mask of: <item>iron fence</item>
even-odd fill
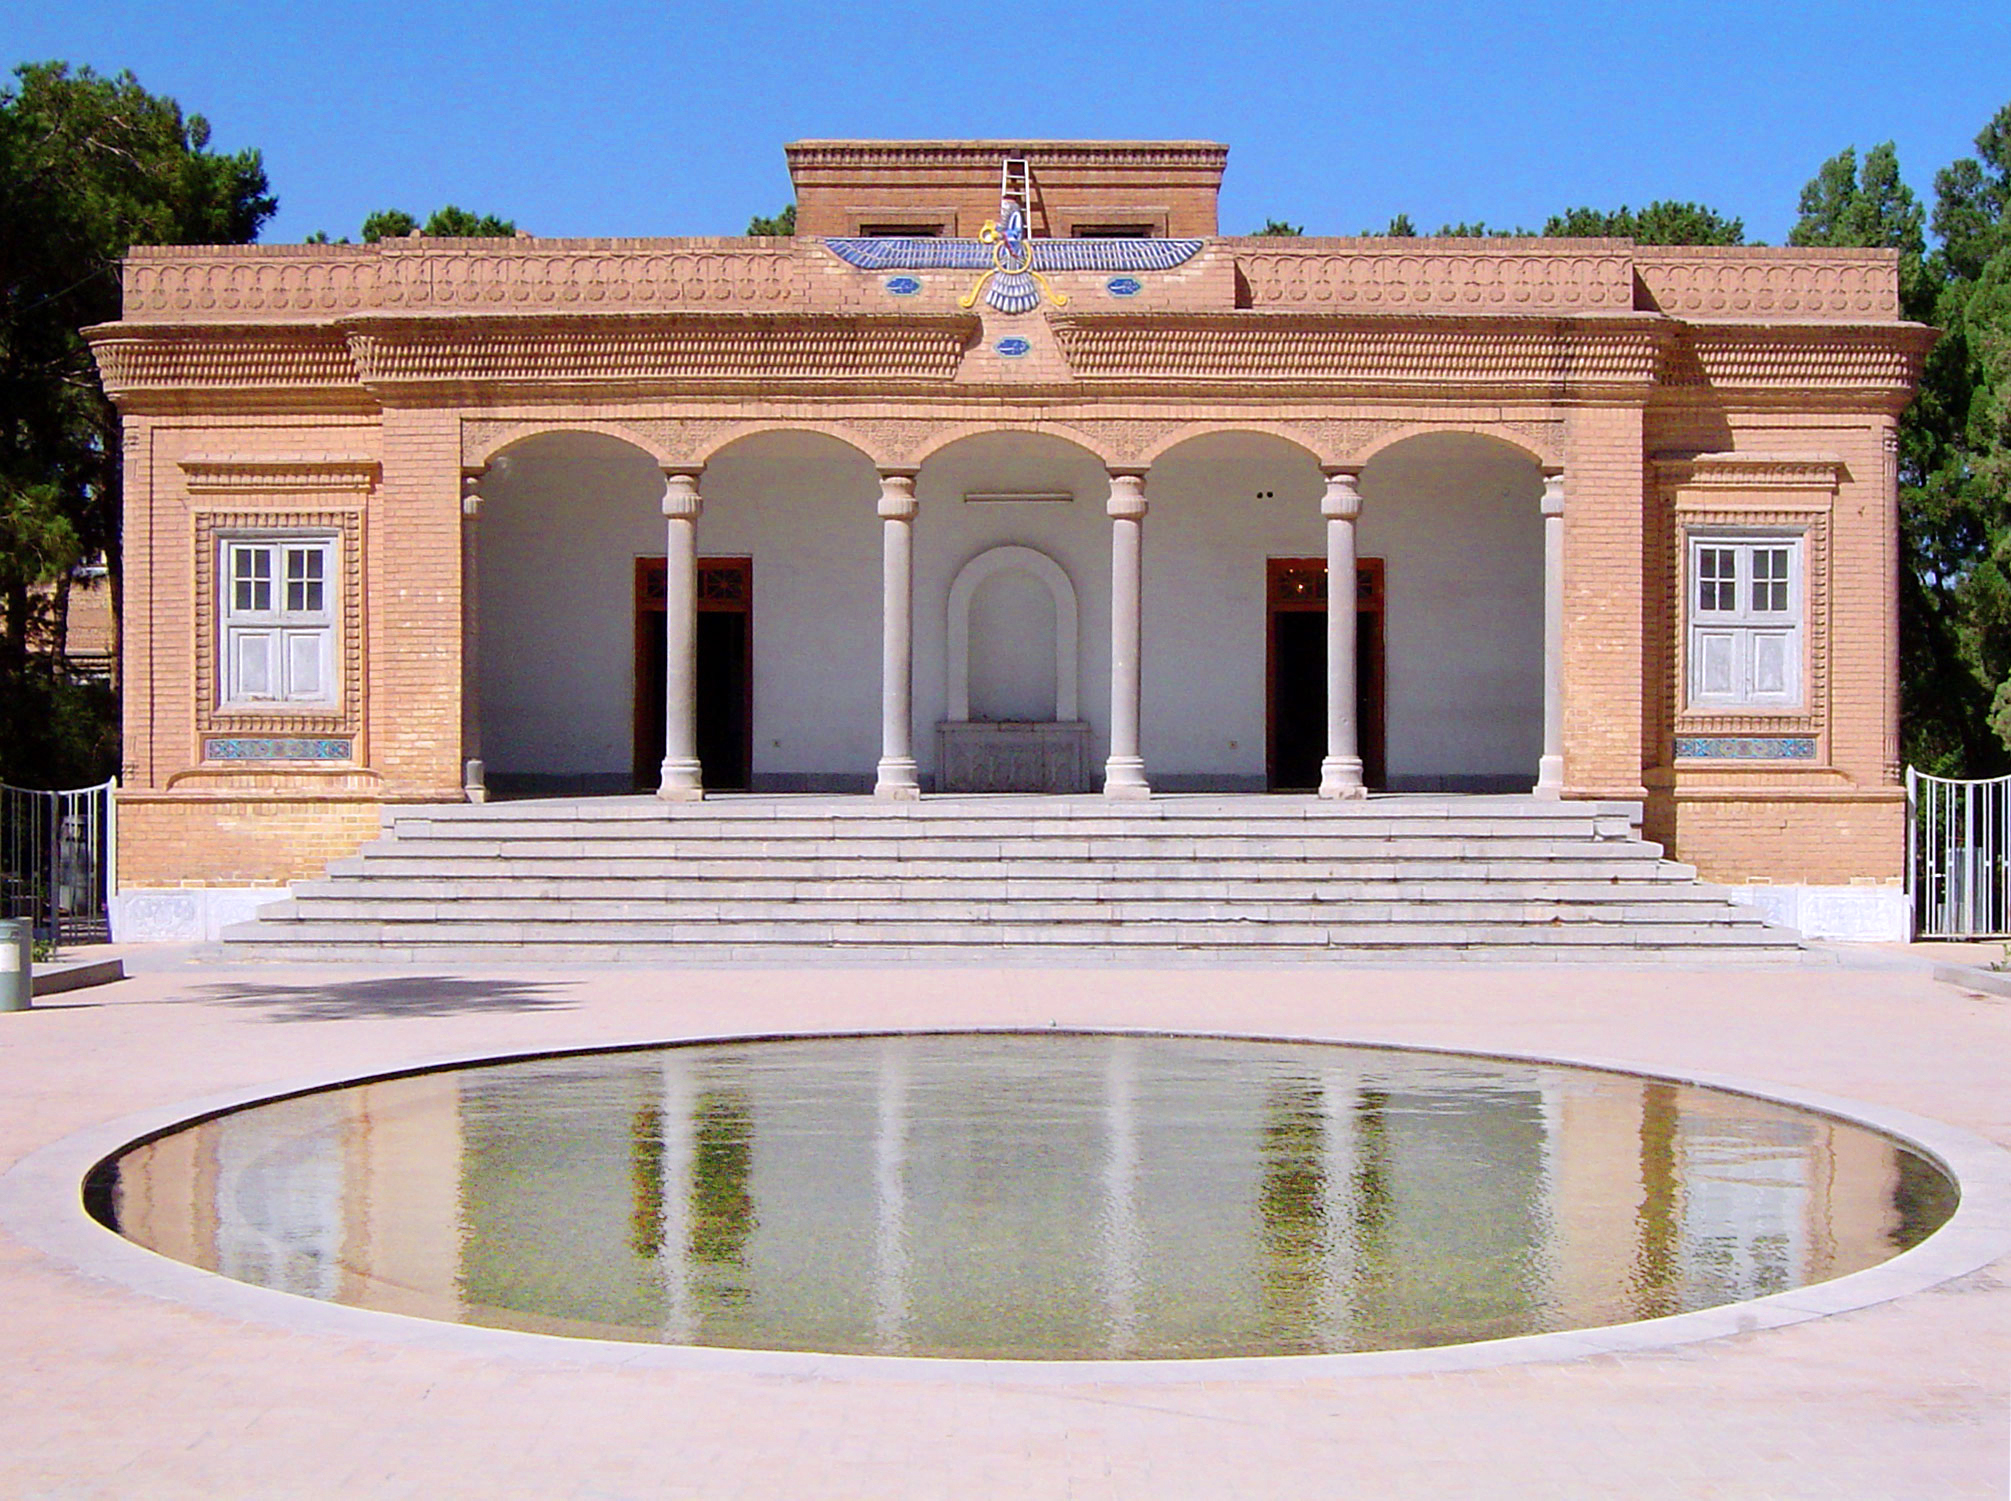
[[[1947,779],[1920,773],[1909,767],[1906,773],[1907,819],[1907,885],[1918,937],[2011,937],[2011,777],[1974,780]]]
[[[109,939],[108,898],[115,886],[113,781],[95,787],[67,790],[23,789],[0,783],[0,914],[32,920],[36,938],[58,945]]]

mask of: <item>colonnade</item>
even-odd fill
[[[1145,469],[1112,467],[1107,511],[1111,524],[1111,584],[1109,738],[1103,793],[1114,800],[1146,799],[1152,793],[1140,742],[1143,526],[1149,511]],[[666,670],[665,743],[658,796],[670,801],[696,801],[704,795],[697,745],[697,523],[703,504],[699,489],[702,466],[664,469]],[[882,747],[873,795],[887,801],[915,800],[921,795],[913,741],[913,527],[919,508],[914,467],[882,467],[877,511],[882,523]],[[1356,529],[1362,510],[1358,466],[1327,466],[1320,509],[1327,531],[1327,743],[1319,788],[1321,798],[1346,800],[1366,797],[1360,743],[1357,672]],[[1564,493],[1561,469],[1545,467],[1541,505],[1544,542],[1542,751],[1534,793],[1559,798],[1563,788]],[[464,477],[464,744],[471,759],[480,755],[474,688],[473,524],[479,510],[478,472]],[[469,797],[480,800],[481,761],[467,760]]]

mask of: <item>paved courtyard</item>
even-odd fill
[[[1672,1073],[1726,1075],[1920,1115],[2011,1147],[2011,1003],[1895,967],[1697,968],[1247,966],[593,970],[521,973],[216,968],[157,953],[135,979],[54,998],[0,1028],[0,1367],[6,1371],[0,1495],[38,1496],[1037,1497],[2005,1497],[2011,1469],[2011,1254],[1929,1290],[1801,1322],[1663,1348],[1613,1347],[1509,1364],[1321,1367],[1312,1375],[1053,1381],[912,1366],[751,1368],[636,1346],[636,1352],[378,1319],[371,1333],[294,1300],[168,1299],[120,1273],[140,1256],[83,1224],[64,1185],[37,1175],[77,1133],[205,1097],[444,1056],[754,1032],[1016,1025],[1230,1031],[1594,1058]]]

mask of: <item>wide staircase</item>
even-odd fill
[[[225,934],[226,952],[243,958],[587,962],[786,959],[848,952],[885,958],[1043,955],[1089,959],[1172,953],[1422,961],[1459,959],[1616,960],[1798,957],[1801,943],[1639,838],[1639,804],[1397,796],[1343,804],[1298,797],[1167,797],[1115,806],[1099,798],[946,797],[893,805],[862,798],[732,796],[670,806],[648,797],[416,807],[388,812],[383,837]]]

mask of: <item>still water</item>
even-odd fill
[[[1354,1048],[1148,1037],[993,1035],[811,1040],[699,1046],[501,1064],[344,1088],[234,1112],[137,1147],[99,1174],[91,1199],[122,1233],[157,1252],[257,1285],[374,1309],[495,1327],[622,1340],[853,1353],[1048,1359],[1240,1356],[1416,1347],[1640,1320],[1773,1293],[1863,1269],[1919,1242],[1953,1212],[1953,1185],[1924,1159],[1874,1132],[1788,1107],[1665,1082],[1574,1069]]]

